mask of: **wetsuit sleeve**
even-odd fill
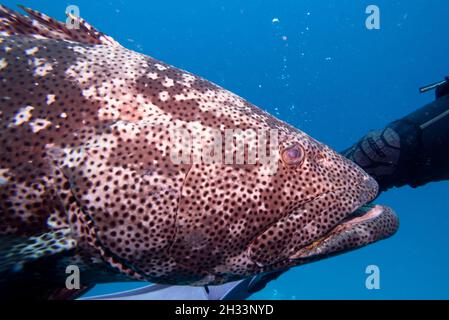
[[[370,132],[350,148],[341,153],[360,166],[377,180],[380,187],[380,191],[384,191],[392,187],[400,187],[406,185],[413,187],[418,187],[428,183],[449,179],[449,83],[437,89],[436,93],[437,99],[431,103],[400,119],[389,124],[383,129]]]

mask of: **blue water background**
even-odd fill
[[[449,75],[449,0],[381,0],[365,1],[343,0],[287,0],[145,1],[36,1],[22,0],[23,4],[45,12],[59,19],[65,19],[64,11],[68,4],[78,4],[82,16],[94,26],[112,36],[125,46],[202,76],[234,92],[339,151],[348,147],[369,130],[379,128],[432,100],[433,94],[419,95],[417,88]],[[417,189],[405,188],[388,191],[376,201],[394,207],[401,219],[400,231],[392,238],[353,252],[312,264],[294,268],[253,296],[254,299],[355,299],[449,298],[449,191],[449,182],[441,182]],[[381,290],[366,290],[365,285],[365,267],[372,264],[379,266],[381,273]],[[365,29],[365,8],[370,4],[378,5],[381,11],[381,30]],[[97,292],[120,290],[131,285],[115,284],[97,288]],[[17,1],[1,1],[12,8]]]

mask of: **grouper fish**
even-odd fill
[[[202,78],[142,54],[127,49],[80,18],[69,16],[80,26],[74,29],[39,12],[23,7],[28,16],[0,6],[0,293],[10,295],[20,281],[26,284],[27,292],[42,297],[73,297],[65,291],[66,266],[79,266],[82,287],[104,281],[140,280],[163,284],[190,285],[214,285],[303,264],[357,248],[392,235],[398,227],[397,217],[390,208],[379,205],[364,206],[376,197],[378,190],[376,181],[355,164],[296,128],[276,118],[234,94]],[[180,129],[194,137],[192,148],[202,147],[220,161],[194,161],[194,151],[181,162],[172,150],[190,145],[173,133]],[[261,153],[249,162],[255,144],[263,145],[255,136],[265,135],[268,143],[258,150],[271,154],[271,163],[263,162]],[[246,137],[242,163],[229,163],[229,154],[237,159],[239,137]],[[215,132],[224,133],[234,131],[235,136],[220,141]],[[236,148],[220,147],[228,141]],[[275,140],[267,139],[274,132]]]

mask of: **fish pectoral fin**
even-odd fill
[[[0,4],[0,34],[8,36],[14,36],[19,35],[51,39],[66,40],[88,44],[100,44],[105,45],[120,46],[120,44],[111,37],[104,34],[93,27],[81,18],[68,12],[68,22],[60,22],[42,13],[20,5],[19,7],[29,14],[29,16],[25,16]]]
[[[0,237],[0,273],[9,271],[14,272],[20,271],[26,263],[42,258],[54,255],[63,252],[71,250],[76,247],[76,241],[70,237],[70,228],[66,228],[41,234],[36,236],[24,237],[11,236],[9,235]]]

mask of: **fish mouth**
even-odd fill
[[[358,198],[355,202],[352,211],[343,219],[331,228],[323,235],[316,239],[311,243],[301,248],[290,257],[291,260],[304,259],[319,259],[353,250],[392,236],[398,230],[399,224],[399,219],[391,208],[381,205],[369,203],[376,198],[378,191],[378,185],[376,181],[368,175],[364,175],[359,182],[354,186],[358,193]],[[344,190],[340,190],[344,194]]]
[[[356,210],[331,229],[327,234],[308,245],[298,250],[295,254],[290,257],[290,260],[313,259],[318,259],[356,249],[391,236],[398,230],[399,224],[399,219],[391,208],[385,206],[373,204],[366,204]]]
[[[395,233],[399,225],[397,217],[391,209],[385,206],[377,205],[366,205],[376,197],[378,188],[376,181],[368,176],[362,176],[359,180],[352,184],[326,192],[304,203],[293,213],[284,217],[273,224],[251,242],[246,253],[251,261],[259,267],[276,269],[281,266],[294,266],[318,260],[358,248],[388,237]],[[303,220],[308,216],[313,218],[307,222]],[[331,221],[336,217],[341,217],[336,221]]]

